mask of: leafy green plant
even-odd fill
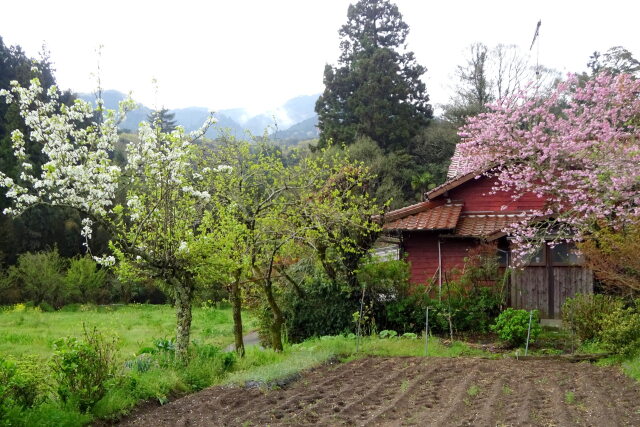
[[[158,364],[150,353],[141,353],[132,360],[125,361],[125,367],[129,369],[134,370],[137,372],[142,373],[146,372]]]
[[[379,334],[380,338],[385,339],[390,338],[394,338],[398,335],[396,331],[392,330],[382,330]]]
[[[575,393],[572,391],[567,391],[566,393],[565,391],[564,399],[565,403],[569,404],[573,404],[576,402]]]
[[[289,287],[283,288],[280,300],[282,309],[285,315],[285,328],[290,342],[300,342],[309,337],[340,334],[344,332],[355,332],[355,325],[352,321],[352,314],[359,309],[358,296],[349,292],[338,283],[331,281],[318,267],[313,267],[301,282],[299,290]],[[271,310],[264,304],[256,310],[260,317],[260,325],[261,337],[269,335],[272,316]]]
[[[89,331],[85,328],[83,340],[72,337],[63,338],[54,343],[54,353],[51,359],[51,368],[57,383],[57,392],[62,401],[77,404],[80,409],[84,411],[92,407],[106,393],[109,383],[116,378],[118,370],[116,361],[117,341],[116,337],[108,337],[101,333],[95,328]]]
[[[525,344],[528,333],[530,315],[530,311],[508,308],[501,313],[496,320],[495,324],[491,326],[491,330],[497,333],[498,337],[512,346],[519,346]],[[529,339],[529,343],[534,342],[537,337],[541,332],[541,328],[539,322],[539,313],[534,309],[531,324],[531,329]]]
[[[161,338],[154,340],[154,345],[157,350],[169,353],[174,353],[175,351],[175,340],[173,339]]]
[[[7,417],[11,418],[12,408],[31,408],[38,405],[46,400],[50,393],[51,389],[47,370],[43,370],[38,359],[32,356],[27,356],[18,361],[6,360],[0,356],[0,420],[5,419]]]
[[[568,298],[563,305],[562,310],[562,315],[563,321],[576,335],[582,341],[597,340],[600,336],[602,332],[604,319],[612,313],[622,308],[624,304],[622,299],[607,295],[597,294],[580,294],[572,298]]]
[[[600,333],[600,341],[605,349],[614,353],[623,355],[630,356],[636,353],[640,350],[640,312],[638,312],[637,307],[618,307],[606,315],[602,320],[602,329]]]
[[[467,392],[468,396],[473,397],[477,396],[480,392],[480,388],[476,385],[471,385],[467,390]]]

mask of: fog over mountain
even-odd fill
[[[282,105],[258,114],[252,114],[246,109],[242,108],[226,109],[215,112],[215,116],[218,120],[215,126],[207,132],[207,137],[214,138],[226,131],[237,137],[243,136],[247,131],[254,135],[261,135],[266,131],[276,139],[291,144],[304,139],[310,139],[318,137],[317,122],[317,116],[314,110],[315,104],[319,94],[298,96],[289,100]],[[186,107],[188,108],[173,109],[169,112],[174,114],[176,123],[184,127],[186,131],[192,131],[199,128],[209,115],[209,109],[202,107]],[[128,113],[126,119],[121,123],[120,128],[135,131],[139,123],[146,120],[152,109],[139,103],[136,109]],[[115,90],[107,90],[101,93],[107,109],[117,109],[118,103],[126,98],[126,94]],[[89,102],[95,102],[95,94],[80,93],[77,97]]]

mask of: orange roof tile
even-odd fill
[[[488,213],[486,214],[470,214],[461,216],[458,223],[454,234],[458,236],[485,237],[498,233],[521,218],[521,214],[508,214]]]
[[[462,204],[448,204],[441,205],[399,218],[387,223],[383,226],[383,230],[436,230],[455,229],[462,209]]]
[[[415,204],[387,212],[384,216],[385,222],[389,222],[414,214],[436,207],[444,203],[440,203],[428,201],[424,201]]]

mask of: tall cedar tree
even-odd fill
[[[419,78],[427,71],[425,67],[417,64],[413,52],[404,51],[405,42],[409,29],[397,7],[388,0],[362,0],[348,8],[347,22],[339,31],[341,39],[340,45],[342,52],[336,67],[326,64],[324,74],[325,90],[315,105],[319,117],[320,147],[326,146],[329,140],[339,143],[352,144],[358,136],[366,136],[376,141],[381,148],[391,151],[406,147],[409,142],[430,120],[432,113],[425,85]]]

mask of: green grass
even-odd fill
[[[83,332],[83,323],[89,328],[96,327],[103,332],[116,334],[119,338],[120,352],[126,359],[142,348],[151,345],[154,338],[171,338],[175,336],[175,311],[173,307],[165,305],[137,305],[86,306],[78,305],[55,312],[42,312],[20,306],[16,307],[4,307],[0,312],[0,355],[18,358],[24,355],[32,354],[46,360],[51,354],[54,342],[61,337],[70,336],[82,337]],[[192,340],[221,347],[225,347],[233,342],[232,321],[231,309],[193,308]],[[255,320],[245,314],[245,331],[255,327]],[[78,311],[65,311],[72,309]]]
[[[626,360],[621,363],[623,369],[626,374],[631,377],[640,382],[640,353]]]

